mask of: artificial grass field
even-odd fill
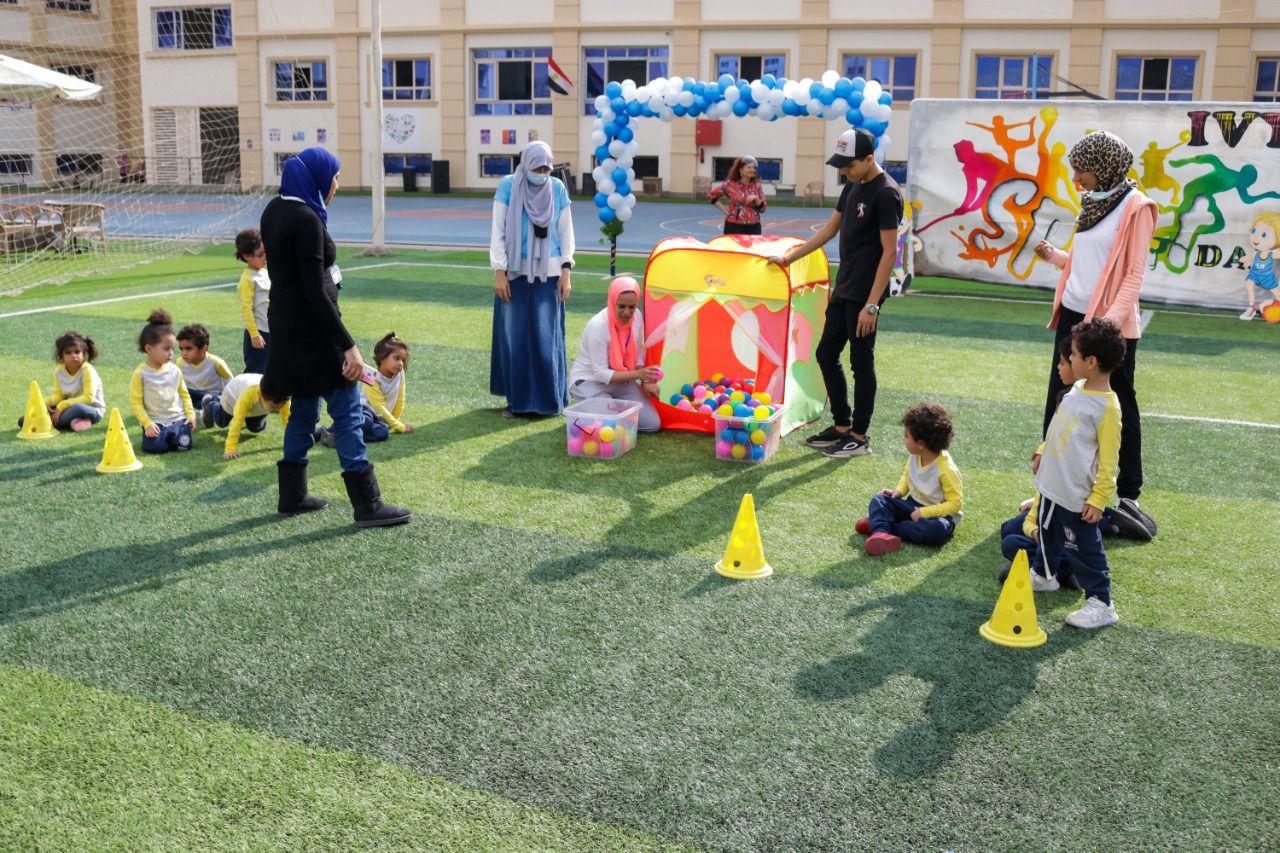
[[[1036,596],[1049,643],[1032,651],[994,647],[977,635],[997,596],[998,526],[1032,490],[1027,458],[1036,445],[1052,345],[1044,293],[921,279],[917,294],[887,305],[877,346],[880,387],[870,458],[830,461],[802,447],[803,429],[762,467],[716,461],[707,436],[659,434],[614,463],[567,458],[562,420],[503,421],[487,389],[492,290],[485,254],[402,252],[390,259],[344,259],[343,311],[364,352],[390,328],[414,345],[406,418],[420,429],[369,449],[387,498],[416,510],[410,526],[356,532],[331,450],[313,451],[312,491],[332,500],[329,510],[285,521],[274,516],[280,422],[241,440],[242,459],[222,461],[223,430],[198,431],[192,453],[143,458],[143,471],[109,478],[94,473],[105,430],[21,443],[12,429],[32,378],[49,385],[53,337],[71,327],[97,339],[109,406],[121,407],[136,449],[141,441],[126,401],[137,332],[153,306],[211,327],[215,352],[239,367],[239,314],[231,287],[240,270],[223,247],[1,301],[0,331],[0,663],[0,848],[260,848],[637,849],[667,846],[727,849],[1263,849],[1280,845],[1280,515],[1280,327],[1157,307],[1138,354],[1147,484],[1142,504],[1161,524],[1153,544],[1108,540],[1119,626],[1086,633],[1061,624],[1081,600],[1067,591]],[[905,459],[897,417],[919,398],[941,401],[956,417],[955,457],[965,478],[965,518],[946,547],[865,558],[851,527],[874,490],[895,484]],[[713,574],[744,492],[753,492],[773,579],[735,584]],[[604,304],[601,258],[582,260],[567,320],[571,355],[584,322]],[[52,312],[41,309],[102,298],[119,300]],[[1264,422],[1272,428],[1155,416]]]

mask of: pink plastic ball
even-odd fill
[[[612,442],[605,442],[600,444],[599,449],[599,456],[602,458],[608,459],[613,457],[615,453],[615,444]]]
[[[567,447],[568,453],[572,455],[581,455],[583,451],[583,446],[584,440],[580,433],[579,435],[569,437]]]
[[[687,399],[681,399],[677,405],[676,408],[680,410],[687,411],[692,411],[694,408],[692,403]]]
[[[698,412],[705,414],[713,414],[714,410],[710,405],[704,403],[698,408]]]
[[[664,375],[664,372],[660,366],[651,366],[651,370],[656,371],[656,381],[661,381]]]
[[[716,447],[717,457],[722,458],[728,458],[732,451],[733,446],[730,442],[723,440],[718,440]]]

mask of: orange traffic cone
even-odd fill
[[[1048,636],[1038,624],[1027,551],[1019,551],[1002,588],[991,618],[979,628],[981,636],[994,643],[1015,648],[1030,648],[1045,644]]]
[[[29,393],[22,425],[18,433],[18,438],[26,440],[52,438],[57,436],[57,431],[54,427],[44,400],[40,393],[38,382],[32,381],[30,385]]]
[[[112,408],[101,462],[95,469],[100,473],[121,473],[138,470],[144,466],[137,459],[121,417],[117,408]]]
[[[715,566],[715,571],[722,576],[734,579],[759,579],[771,576],[773,568],[766,562],[754,508],[753,496],[749,492],[743,498],[724,556]]]

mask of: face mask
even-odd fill
[[[526,176],[528,182],[531,186],[538,187],[542,186],[547,183],[549,176],[548,174],[535,173],[530,173]]]
[[[1082,193],[1082,200],[1097,202],[1106,200],[1126,185],[1122,183],[1111,189],[1106,191],[1098,190],[1087,191]]]

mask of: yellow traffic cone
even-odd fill
[[[1030,648],[1045,644],[1048,635],[1038,625],[1028,559],[1026,551],[1019,551],[1002,588],[991,618],[979,628],[981,636],[994,643],[1015,648]]]
[[[144,466],[137,460],[129,437],[117,408],[113,408],[110,415],[109,424],[105,441],[102,460],[96,469],[99,473],[121,473],[138,470]]]
[[[26,440],[54,438],[58,434],[52,423],[47,407],[40,393],[38,382],[31,381],[28,399],[23,420],[23,424],[18,433],[18,438]]]
[[[753,496],[749,493],[744,495],[724,556],[715,566],[715,571],[722,576],[734,579],[758,579],[770,576],[774,570],[765,560],[762,543],[755,514]]]

